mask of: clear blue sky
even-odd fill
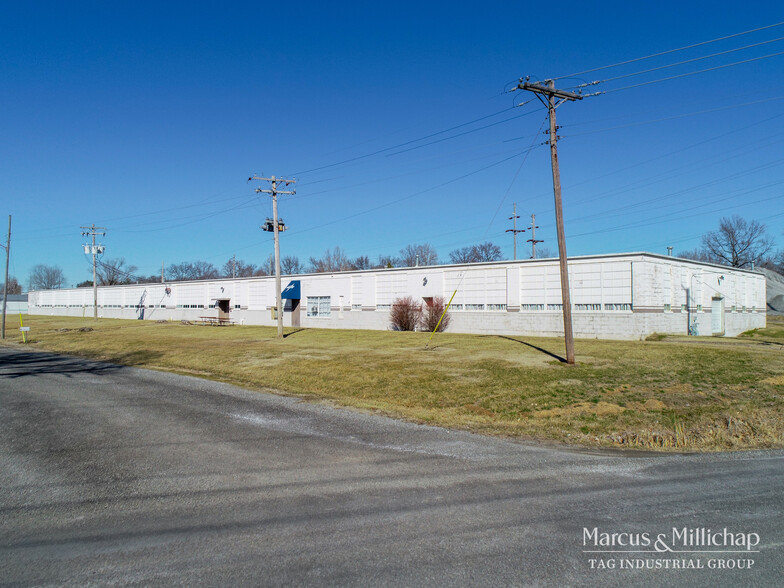
[[[445,261],[451,249],[491,240],[512,258],[509,215],[516,201],[523,226],[534,212],[544,245],[556,249],[549,151],[543,143],[544,108],[523,92],[503,93],[518,77],[529,75],[535,80],[563,76],[784,21],[780,2],[764,0],[753,5],[719,2],[558,2],[427,2],[169,3],[45,2],[5,3],[0,20],[0,132],[0,233],[5,234],[6,214],[13,214],[11,274],[26,284],[31,267],[39,263],[62,266],[69,286],[91,277],[79,227],[91,223],[107,227],[106,258],[123,257],[143,275],[158,273],[162,262],[206,260],[220,267],[232,256],[258,264],[272,252],[272,236],[257,228],[272,211],[268,196],[255,194],[256,183],[245,182],[252,173],[297,177],[297,196],[281,198],[280,215],[291,228],[282,237],[282,254],[307,259],[339,244],[349,256],[395,254],[407,244],[430,242]],[[784,51],[784,41],[775,41],[674,67],[606,82],[583,91],[618,90],[561,106],[557,112],[568,254],[694,249],[701,234],[716,227],[720,217],[735,213],[765,222],[781,247],[784,239],[784,55],[634,88],[626,86]],[[784,25],[727,40],[558,81],[562,87],[624,75],[784,37]]]

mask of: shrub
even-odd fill
[[[391,307],[390,318],[391,325],[394,330],[403,331],[414,331],[420,322],[422,315],[422,305],[409,296],[405,297],[399,298],[394,301]]]
[[[429,332],[433,332],[438,324],[438,332],[442,332],[448,327],[450,320],[450,315],[448,311],[443,313],[446,306],[446,300],[442,297],[434,297],[424,310],[422,318],[422,327]],[[443,318],[439,324],[442,313],[444,314]]]

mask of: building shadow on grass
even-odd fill
[[[510,341],[524,345],[547,355],[557,360],[562,363],[567,363],[566,359],[556,354],[545,349],[532,344],[525,341],[513,338],[513,337],[501,335],[487,335],[490,336],[494,336]]]

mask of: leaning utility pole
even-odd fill
[[[565,341],[567,364],[574,364],[574,346],[568,273],[566,248],[562,206],[560,177],[557,152],[557,130],[555,108],[565,101],[581,100],[582,96],[577,93],[554,89],[554,80],[547,80],[543,83],[537,82],[531,83],[521,78],[517,88],[533,92],[548,109],[550,126],[549,137],[555,203],[556,223],[559,253]]]
[[[513,232],[513,259],[516,260],[517,254],[517,234],[525,231],[524,229],[518,230],[516,227],[516,222],[519,217],[516,213],[516,203],[513,203],[513,216],[509,217],[509,220],[513,220],[513,229],[509,229],[504,232]]]
[[[3,297],[2,324],[2,339],[5,339],[6,319],[7,300],[8,292],[9,266],[10,249],[11,227],[11,215],[9,215],[8,222],[8,228],[7,243],[4,247],[6,252],[6,258],[5,275]]]
[[[82,226],[79,228],[83,229],[82,236],[92,236],[92,245],[90,248],[93,260],[93,283],[94,305],[94,318],[96,321],[98,317],[97,304],[97,285],[96,258],[98,251],[103,252],[103,245],[96,246],[96,235],[106,236],[106,232],[97,232],[100,230],[105,231],[106,227],[97,227],[93,224],[90,226]],[[87,249],[88,245],[84,247]]]
[[[545,241],[541,240],[537,240],[535,237],[535,229],[540,227],[535,225],[535,214],[531,214],[531,226],[532,238],[527,240],[526,242],[530,242],[532,245],[532,254],[531,258],[536,260],[536,254],[535,247],[536,243],[541,243]]]
[[[276,178],[274,175],[269,178],[259,177],[255,175],[248,179],[253,180],[267,181],[271,183],[271,189],[265,189],[257,188],[256,193],[266,193],[271,194],[273,205],[273,216],[272,223],[274,235],[275,268],[276,286],[277,331],[278,340],[283,338],[283,315],[281,285],[279,235],[280,231],[277,206],[277,194],[290,195],[296,194],[296,190],[286,191],[277,190],[277,182],[284,182],[286,186],[297,181],[293,179]]]

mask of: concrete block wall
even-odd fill
[[[448,300],[454,291],[451,332],[563,336],[563,324],[558,260],[523,260],[488,263],[285,276],[283,286],[293,279],[300,280],[302,293],[300,325],[309,328],[388,329],[389,307],[396,298],[409,295],[418,300],[439,295]],[[728,336],[765,325],[765,276],[718,266],[644,253],[580,257],[568,260],[575,337],[622,339],[640,339],[654,332],[687,334],[689,317],[696,321],[699,334],[711,335],[711,300],[721,297],[725,308],[724,327]],[[275,282],[273,277],[248,278],[103,287],[97,292],[100,317],[155,320],[195,320],[215,313],[215,298],[231,298],[231,319],[242,324],[275,325],[270,309],[275,306]],[[29,313],[92,317],[93,292],[91,288],[30,292]],[[308,297],[328,297],[329,317],[308,317]],[[291,314],[284,314],[284,324],[291,324]]]

